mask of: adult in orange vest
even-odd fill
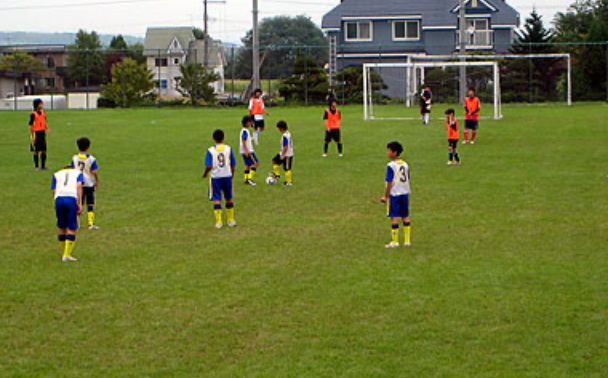
[[[465,100],[465,128],[464,135],[465,139],[462,144],[468,144],[466,143],[474,144],[474,141],[477,134],[479,113],[481,108],[479,98],[476,96],[475,89],[471,88],[469,91],[469,96]],[[472,132],[472,136],[469,142],[469,130],[473,131]]]
[[[30,149],[33,153],[35,168],[37,170],[49,170],[46,166],[47,152],[47,144],[46,137],[48,132],[50,135],[50,130],[47,124],[47,119],[43,107],[43,101],[37,98],[33,103],[34,109],[31,114],[29,123],[31,139]]]
[[[252,98],[250,99],[249,106],[250,115],[254,118],[254,128],[253,139],[256,145],[259,145],[259,138],[261,134],[265,127],[264,115],[270,115],[265,108],[263,97],[263,93],[261,89],[256,89]]]
[[[455,112],[452,108],[445,111],[446,119],[446,126],[448,134],[449,154],[449,158],[448,165],[456,165],[460,164],[460,159],[457,151],[457,147],[459,138],[459,126],[457,121],[455,118]]]
[[[343,147],[341,139],[341,113],[337,106],[337,101],[333,99],[330,101],[329,108],[325,110],[324,116],[326,133],[325,136],[324,152],[323,157],[327,157],[328,149],[329,145],[333,139],[337,143],[338,149],[339,157],[343,157]]]

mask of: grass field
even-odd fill
[[[79,231],[74,264],[62,264],[55,234],[50,172],[35,172],[27,146],[27,113],[0,112],[0,377],[551,377],[608,377],[608,109],[603,104],[580,104],[572,108],[507,106],[503,121],[484,121],[476,145],[459,147],[463,165],[449,168],[445,126],[437,119],[428,129],[416,122],[362,122],[361,107],[344,107],[345,158],[322,158],[322,108],[273,109],[269,124],[283,118],[291,124],[296,150],[293,187],[245,187],[241,182],[241,158],[236,184],[237,229],[214,230],[211,205],[206,199],[206,182],[200,178],[204,154],[214,128],[222,127],[236,147],[242,110],[163,109],[50,112],[49,164],[54,170],[66,164],[75,150],[75,139],[86,134],[93,142],[91,153],[99,159],[101,183],[97,216],[100,231]],[[384,250],[391,228],[379,199],[383,193],[387,142],[401,140],[412,172],[412,249]],[[273,126],[264,133],[258,153],[262,162],[258,183],[271,170],[269,159],[277,152],[280,135]],[[400,113],[402,108],[387,108],[386,112]]]

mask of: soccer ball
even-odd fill
[[[268,178],[267,176],[266,183],[268,185],[275,185],[277,184],[277,180],[274,177],[270,176]]]

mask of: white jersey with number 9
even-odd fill
[[[208,153],[211,155],[212,161],[212,166],[211,177],[214,178],[219,178],[232,177],[232,166],[231,155],[232,157],[231,147],[224,145],[217,145],[219,146],[214,146],[208,149]]]

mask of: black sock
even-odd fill
[[[39,158],[38,154],[34,154],[33,157],[34,158],[35,168],[38,168],[39,166]]]
[[[454,156],[457,162],[460,162],[459,156],[457,152],[456,153],[455,151]]]
[[[338,151],[341,155],[343,151],[343,147],[342,143],[338,143]]]
[[[46,153],[42,152],[44,153],[41,153],[41,167],[44,168],[45,168],[46,164]]]
[[[328,152],[328,148],[329,144],[327,143],[325,143],[324,146],[324,153],[327,154]]]
[[[453,161],[453,156],[454,158],[453,153],[453,152],[450,151],[449,154],[449,160],[452,161]]]

